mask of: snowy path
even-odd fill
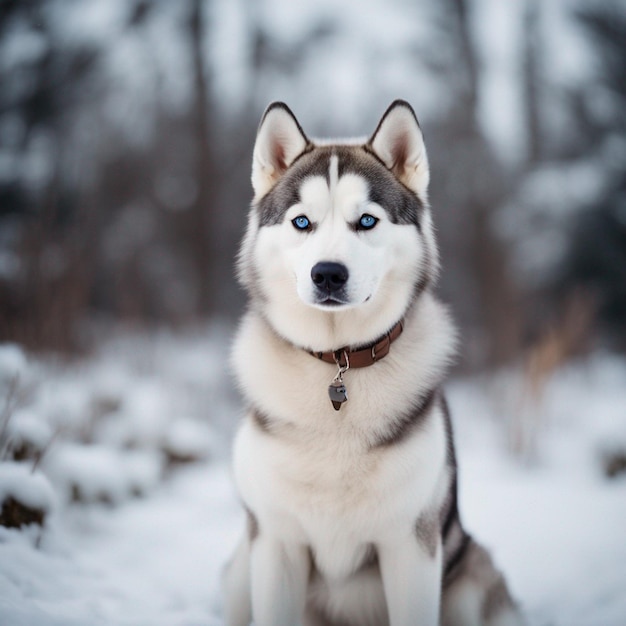
[[[626,438],[626,365],[613,363],[607,368],[603,364],[561,376],[545,400],[546,419],[538,461],[527,468],[505,453],[496,409],[485,390],[477,392],[475,381],[450,384],[450,398],[455,421],[460,467],[460,498],[462,515],[469,530],[490,548],[534,626],[624,626],[626,622],[626,475],[607,481],[597,457],[603,443],[623,443]],[[220,626],[218,583],[220,570],[243,527],[244,519],[224,461],[182,467],[146,496],[111,507],[96,504],[59,507],[42,536],[39,548],[35,548],[36,528],[21,532],[0,528],[0,626]]]
[[[123,625],[206,626],[220,623],[210,616],[215,613],[219,570],[239,532],[242,517],[225,467],[198,466],[180,471],[159,493],[145,500],[138,500],[113,510],[98,508],[75,511],[63,520],[63,528],[46,534],[39,551],[15,531],[4,531],[0,536],[0,623],[4,626],[74,626]]]
[[[231,485],[227,468],[220,464],[181,470],[157,495],[112,510],[88,509],[66,516],[63,527],[45,536],[40,551],[32,549],[29,541],[12,530],[0,536],[0,624],[8,626],[86,626],[110,625],[157,626],[219,626],[216,603],[219,571],[241,529],[243,518]],[[530,473],[497,456],[484,454],[479,447],[462,450],[462,506],[468,527],[491,547],[515,591],[535,624],[561,626],[622,626],[626,621],[626,484],[588,481],[575,482],[542,469]]]
[[[534,626],[624,626],[626,622],[626,482],[611,484],[600,478],[569,476],[547,470],[526,470],[492,458],[485,458],[479,448],[462,454],[461,506],[467,526],[473,534],[491,548],[499,565],[505,572],[510,585]]]
[[[239,534],[243,519],[225,466],[200,466],[182,471],[156,495],[104,513],[98,508],[71,513],[65,520],[66,527],[46,536],[39,551],[32,549],[31,542],[14,531],[0,534],[0,624],[11,626],[83,626],[118,625],[217,626],[216,608],[219,570]],[[463,454],[462,504],[468,526],[491,546],[520,600],[524,603],[535,624],[571,626],[622,626],[626,621],[626,542],[623,537],[626,518],[626,491],[623,484],[574,484],[542,472],[532,474],[473,450]]]

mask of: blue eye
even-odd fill
[[[292,223],[296,229],[301,230],[308,230],[310,227],[310,222],[308,218],[304,215],[300,215],[292,220]]]
[[[373,228],[377,223],[378,219],[368,214],[363,214],[360,219],[357,226],[361,229],[368,230]]]

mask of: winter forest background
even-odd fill
[[[225,362],[229,338],[245,302],[233,276],[233,260],[249,206],[251,151],[259,118],[269,101],[285,100],[312,137],[369,135],[389,103],[400,96],[412,103],[423,127],[431,163],[431,199],[444,261],[440,292],[461,327],[462,348],[450,394],[469,419],[457,425],[467,463],[466,509],[470,524],[489,530],[514,586],[536,624],[608,626],[626,623],[624,529],[626,522],[626,141],[626,4],[625,0],[364,0],[300,2],[273,0],[0,0],[0,553],[0,620],[9,624],[207,624],[213,610],[217,573],[241,517],[225,468],[230,439],[240,411]],[[132,561],[156,510],[163,521],[146,540],[142,558],[174,528],[187,528],[162,559],[184,559],[153,580],[162,563],[149,562],[135,573],[152,581],[145,589],[118,575]],[[104,564],[95,581],[79,588],[82,604],[73,604],[68,595],[76,570],[92,575],[94,561],[78,553],[96,555]],[[536,565],[525,555],[539,546],[548,557],[549,584],[536,582]],[[207,566],[184,561],[203,552]],[[575,601],[568,595],[581,587],[588,591]],[[210,499],[196,502],[196,487]]]
[[[0,314],[2,338],[36,349],[75,350],[84,346],[92,320],[179,326],[215,315],[230,316],[241,308],[242,298],[231,271],[251,194],[249,180],[251,146],[262,111],[271,100],[285,99],[312,136],[371,134],[385,107],[398,96],[410,101],[421,119],[432,162],[431,192],[443,253],[442,296],[450,302],[465,334],[465,362],[472,367],[506,363],[556,329],[573,352],[589,339],[617,349],[626,347],[626,214],[624,209],[626,146],[626,15],[624,2],[454,0],[410,2],[333,2],[229,1],[3,0],[0,6]]]

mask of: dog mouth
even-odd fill
[[[364,300],[357,302],[351,300],[347,298],[343,298],[339,296],[334,296],[327,294],[320,294],[311,304],[315,307],[324,310],[332,310],[352,308],[368,302],[371,298],[371,294],[367,296]]]
[[[345,306],[349,306],[351,302],[347,302],[330,296],[323,298],[317,298],[313,305],[323,308],[335,308]]]
[[[320,310],[333,311],[353,307],[355,304],[346,293],[336,293],[322,292],[318,291],[318,293],[313,293],[307,303],[312,306]]]

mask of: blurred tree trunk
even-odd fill
[[[10,161],[21,165],[6,169],[0,183],[0,230],[7,224],[14,235],[0,243],[20,259],[16,274],[8,273],[0,276],[0,342],[7,340],[18,342],[30,349],[72,351],[78,348],[78,327],[88,311],[95,243],[76,193],[68,184],[68,170],[65,144],[81,94],[98,61],[99,52],[90,45],[68,47],[55,27],[53,16],[58,6],[44,0],[32,0],[26,3],[12,2],[0,3],[0,44],[19,29],[37,33],[38,40],[44,42],[42,53],[20,57],[0,70],[0,128],[22,127],[22,131],[2,145]],[[26,182],[28,157],[35,158],[41,169],[38,180]]]
[[[198,310],[201,315],[213,313],[217,305],[219,284],[216,279],[218,270],[219,252],[217,237],[219,230],[216,224],[218,172],[212,149],[212,124],[209,71],[205,59],[205,0],[190,0],[190,9],[188,21],[189,39],[191,53],[194,91],[191,112],[191,137],[194,144],[194,175],[197,193],[195,201],[190,211],[187,234],[193,263],[197,270],[198,294]]]
[[[518,298],[515,286],[508,273],[507,255],[502,244],[496,237],[492,228],[492,214],[503,197],[502,175],[478,123],[478,100],[479,64],[472,36],[467,0],[451,0],[456,19],[464,81],[458,110],[459,138],[465,145],[462,154],[464,160],[455,164],[459,170],[465,170],[464,179],[466,186],[464,202],[470,217],[470,261],[476,280],[481,331],[486,341],[483,365],[496,366],[508,362],[517,355],[521,339],[521,327]]]
[[[537,0],[526,0],[523,25],[523,73],[527,134],[527,163],[530,168],[538,163],[544,157],[541,127],[539,96],[540,92],[540,85],[539,60],[541,55],[540,19],[539,6]]]

